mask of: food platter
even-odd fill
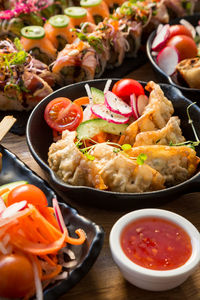
[[[150,192],[138,193],[121,193],[97,190],[91,187],[77,186],[73,186],[65,183],[60,180],[49,167],[47,163],[47,157],[48,149],[52,141],[52,134],[50,129],[46,124],[43,117],[45,106],[51,100],[57,97],[67,97],[74,99],[85,93],[84,88],[86,82],[78,83],[58,90],[53,94],[42,101],[33,111],[27,125],[27,141],[31,153],[40,166],[46,171],[54,185],[58,188],[64,191],[67,191],[69,196],[77,201],[78,201],[80,193],[85,195],[84,200],[94,206],[94,198],[95,200],[95,205],[107,207],[125,207],[125,202],[127,207],[133,207],[138,204],[141,204],[141,199],[143,200],[143,204],[149,203],[149,200],[156,201],[159,203],[160,199],[168,198],[185,192],[192,188],[198,191],[199,172],[187,181],[172,187],[163,190]],[[171,100],[175,109],[175,113],[179,116],[182,121],[182,125],[183,133],[187,139],[191,139],[192,133],[191,129],[188,125],[186,110],[191,101],[184,97],[178,89],[172,86],[164,84],[160,84],[167,98]],[[199,121],[200,110],[197,105],[194,105],[191,110],[191,117],[193,120],[197,132],[200,132]],[[106,80],[101,80],[90,81],[88,83],[97,88],[102,89],[105,85]],[[113,79],[112,84],[117,81],[117,79]],[[144,82],[141,83],[145,86]]]
[[[176,74],[172,76],[168,76],[157,64],[155,58],[152,54],[152,43],[156,34],[155,30],[154,32],[152,32],[148,39],[146,47],[149,60],[152,66],[159,81],[160,81],[171,84],[180,89],[184,95],[193,101],[199,101],[200,91],[199,89],[190,88],[183,84],[178,81],[177,78]],[[194,26],[197,26],[198,22],[200,19],[200,14],[195,14],[191,16],[185,16],[184,19],[186,20]],[[180,20],[184,18],[176,18],[170,22],[170,25],[179,24]]]
[[[87,235],[87,243],[84,244],[75,249],[71,248],[75,253],[78,259],[78,263],[76,267],[69,270],[69,275],[67,279],[61,280],[57,282],[57,283],[47,287],[44,292],[44,299],[53,300],[64,294],[73,286],[77,283],[84,277],[91,267],[96,259],[102,247],[103,243],[104,236],[104,232],[102,228],[86,218],[82,216],[74,209],[65,203],[60,203],[62,213],[64,217],[64,220],[69,229],[70,232],[73,232],[76,227],[79,226],[84,229]],[[39,177],[32,171],[18,158],[12,153],[2,146],[1,145],[0,149],[3,156],[3,165],[0,180],[1,185],[11,182],[20,180],[24,180],[39,187],[45,194],[47,198],[49,205],[51,205],[52,198],[57,197],[53,190],[49,186],[46,182]],[[59,197],[58,200],[63,201]]]

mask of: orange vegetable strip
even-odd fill
[[[82,229],[78,229],[74,232],[79,236],[78,240],[77,238],[73,238],[68,235],[66,237],[65,241],[68,243],[75,245],[79,245],[83,244],[86,239],[86,235],[84,231]]]
[[[0,191],[0,196],[4,194],[5,193],[9,192],[10,190],[8,188],[4,188],[4,189]]]
[[[27,252],[36,255],[44,255],[54,253],[59,250],[66,245],[64,244],[66,237],[66,230],[59,239],[53,242],[48,244],[40,243],[34,243],[30,241],[29,241],[24,237],[22,235],[15,233],[17,234],[12,235],[11,242],[13,245],[25,252]]]
[[[51,207],[42,207],[41,209],[40,207],[40,212],[45,219],[55,227],[59,230],[60,230],[60,229],[54,214],[54,209]]]
[[[58,275],[61,271],[62,270],[62,266],[61,265],[57,265],[55,269],[56,270],[52,270],[54,271],[50,273],[42,276],[42,281],[45,280],[47,280],[53,278]]]
[[[37,222],[37,226],[41,226],[40,229],[41,233],[45,235],[47,237],[52,241],[52,239],[54,240],[58,239],[62,235],[61,231],[57,229],[42,216],[37,209],[34,209],[32,216],[35,221]]]
[[[36,222],[29,217],[31,216],[29,216],[25,219],[27,220],[23,219],[20,223],[21,226],[22,224],[22,229],[24,233],[25,233],[29,240],[31,240],[33,242],[37,242],[48,243],[49,241],[43,237],[41,233],[38,230]]]
[[[43,259],[45,260],[50,264],[48,265],[55,266],[56,266],[56,264],[48,255],[39,256]]]
[[[82,105],[86,105],[89,104],[89,97],[86,96],[78,98],[72,102],[80,106]]]
[[[121,145],[123,144],[125,139],[125,135],[121,135],[120,140],[119,138],[118,144]]]

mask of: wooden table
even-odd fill
[[[123,215],[128,212],[127,209],[119,211],[99,209],[92,207],[85,207],[84,202],[81,204],[66,198],[66,202],[77,209],[79,213],[92,220],[96,223],[103,226],[105,233],[105,240],[103,248],[97,260],[87,275],[73,288],[65,295],[64,295],[59,299],[76,300],[133,300],[182,300],[186,299],[195,300],[200,300],[200,269],[183,284],[179,287],[167,292],[153,292],[145,291],[135,287],[124,280],[121,274],[112,259],[109,247],[109,233],[114,223]],[[190,220],[200,231],[200,193],[190,193],[180,197],[163,205],[161,201],[159,208],[166,209],[180,214]],[[46,179],[45,174],[34,160],[27,148],[25,136],[21,137],[9,133],[3,140],[2,145],[6,147],[13,152],[33,170],[40,176]],[[147,81],[152,80],[157,81],[149,64],[147,64],[127,76],[135,79]]]

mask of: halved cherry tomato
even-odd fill
[[[185,35],[189,37],[193,38],[192,35],[191,31],[183,25],[177,24],[178,25],[174,25],[170,26],[170,34],[169,38],[170,38],[177,35]]]
[[[125,101],[129,101],[130,95],[134,93],[137,96],[143,94],[144,96],[144,90],[141,84],[137,81],[133,79],[121,79],[115,83],[112,89],[112,92]]]
[[[198,52],[196,44],[193,39],[185,35],[177,35],[173,37],[167,42],[167,46],[173,46],[178,50],[180,58],[180,60],[183,60],[187,58],[191,58],[196,57]]]
[[[0,293],[0,297],[13,298],[20,298],[26,296],[34,287],[34,277],[32,265],[28,258],[21,254],[12,254],[8,255],[0,255],[0,272],[1,276]]]
[[[61,97],[53,100],[49,102],[45,109],[44,116],[45,119],[48,125],[53,129],[57,131],[62,131],[67,129],[71,131],[75,130],[81,122],[83,118],[83,111],[81,107],[70,100],[67,98]]]
[[[41,190],[37,187],[31,184],[26,184],[18,186],[16,188],[12,189],[8,195],[8,196],[6,204],[8,206],[12,205],[14,203],[19,202],[23,200],[26,200],[28,204],[32,204],[39,208],[39,207],[48,205],[47,199],[45,195],[42,190]]]

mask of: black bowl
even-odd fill
[[[68,196],[76,200],[86,203],[86,202],[96,206],[98,205],[107,207],[110,206],[114,208],[121,207],[133,207],[138,204],[141,206],[146,202],[149,206],[149,200],[163,201],[163,198],[171,199],[171,197],[181,193],[193,191],[197,189],[200,190],[200,172],[188,180],[178,185],[163,190],[151,192],[139,193],[123,193],[98,190],[94,188],[83,186],[73,186],[65,183],[57,177],[53,171],[49,167],[47,163],[47,155],[49,147],[52,142],[52,131],[46,123],[43,116],[46,105],[53,99],[57,97],[67,97],[73,100],[86,94],[84,87],[86,83],[99,89],[103,90],[107,79],[99,79],[101,80],[96,80],[69,85],[56,91],[47,97],[41,102],[37,106],[32,112],[28,121],[26,135],[28,145],[31,153],[40,166],[46,171],[54,185],[59,190],[66,191]],[[181,120],[181,125],[184,135],[188,140],[195,139],[190,125],[188,125],[188,119],[186,111],[187,108],[192,102],[183,96],[181,92],[175,87],[165,84],[160,84],[167,98],[171,100],[175,109],[175,115],[178,115]],[[189,111],[198,135],[200,136],[200,109],[197,105],[193,105]],[[119,79],[113,79],[112,84],[113,84]],[[145,86],[145,81],[140,83]],[[198,151],[198,155],[200,155],[200,151]]]
[[[62,214],[65,222],[71,235],[74,236],[74,233],[77,228],[81,228],[87,233],[87,241],[83,245],[70,247],[75,253],[78,263],[74,268],[70,268],[67,279],[57,281],[53,284],[46,287],[44,291],[44,300],[54,300],[64,294],[84,277],[92,266],[101,250],[104,238],[104,232],[102,228],[79,214],[75,209],[64,203],[59,202]],[[0,146],[0,151],[3,156],[3,165],[0,178],[0,185],[1,185],[20,180],[28,181],[29,183],[37,186],[45,193],[49,205],[52,205],[52,199],[57,197],[59,201],[61,201],[47,183],[39,177],[32,171],[18,158],[8,150],[2,146]]]
[[[146,48],[148,58],[154,70],[156,75],[159,82],[163,82],[171,84],[180,89],[185,96],[192,100],[199,101],[199,105],[200,103],[200,89],[195,89],[182,85],[183,84],[178,81],[176,74],[172,76],[169,76],[157,65],[155,57],[152,54],[152,49],[151,51],[153,41],[156,34],[156,30],[152,32],[147,41]],[[198,22],[200,19],[200,14],[195,14],[191,16],[187,16],[180,18],[175,19],[170,22],[170,25],[179,24],[181,24],[178,22],[182,19],[184,19],[191,23],[193,26],[197,26]]]

